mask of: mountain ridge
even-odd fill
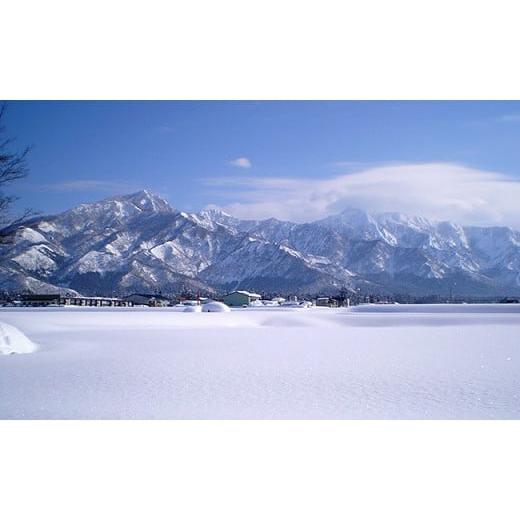
[[[161,197],[146,189],[132,194],[110,197],[94,203],[82,204],[61,213],[34,218],[19,230],[13,243],[0,246],[0,288],[10,291],[54,292],[77,291],[86,294],[122,295],[131,292],[198,293],[215,294],[241,287],[261,292],[303,294],[334,293],[344,290],[419,295],[452,293],[486,296],[520,293],[520,232],[505,226],[465,226],[445,221],[434,221],[397,212],[371,213],[355,208],[347,208],[339,214],[308,223],[294,223],[273,218],[262,220],[242,220],[214,208],[191,214],[178,210]]]

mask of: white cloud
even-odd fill
[[[231,165],[242,168],[251,168],[252,164],[250,160],[246,157],[241,157],[228,161]]]
[[[372,212],[395,211],[423,216],[437,220],[450,220],[464,224],[487,225],[509,225],[520,228],[520,180],[501,173],[480,170],[452,163],[427,163],[423,164],[404,164],[376,167],[323,180],[284,178],[220,179],[212,181],[213,186],[223,187],[235,197],[235,202],[223,206],[226,211],[240,218],[264,218],[273,217],[301,222],[315,220],[341,211],[347,207],[358,207]]]

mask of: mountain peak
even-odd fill
[[[331,227],[341,226],[359,228],[369,226],[374,226],[376,225],[372,215],[361,209],[352,207],[346,207],[338,214],[327,217],[318,222],[321,224]]]
[[[232,218],[232,216],[224,211],[217,207],[209,207],[200,211],[200,215],[205,216],[206,216],[212,219],[224,217],[227,218]]]
[[[115,200],[122,200],[130,202],[143,211],[156,211],[161,212],[173,210],[172,206],[162,197],[146,189],[144,189],[137,192],[119,197],[116,197]]]

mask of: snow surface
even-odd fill
[[[0,418],[396,418],[497,419],[520,418],[520,305],[399,305],[365,306],[348,309],[245,308],[226,313],[179,313],[170,308],[108,308],[0,309],[4,330],[10,326],[20,329],[40,348],[30,356],[0,356]]]

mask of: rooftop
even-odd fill
[[[260,295],[256,293],[252,293],[247,291],[241,290],[232,291],[232,292],[228,294],[232,294],[237,293],[242,294],[251,297],[257,298],[261,298],[261,295]]]

